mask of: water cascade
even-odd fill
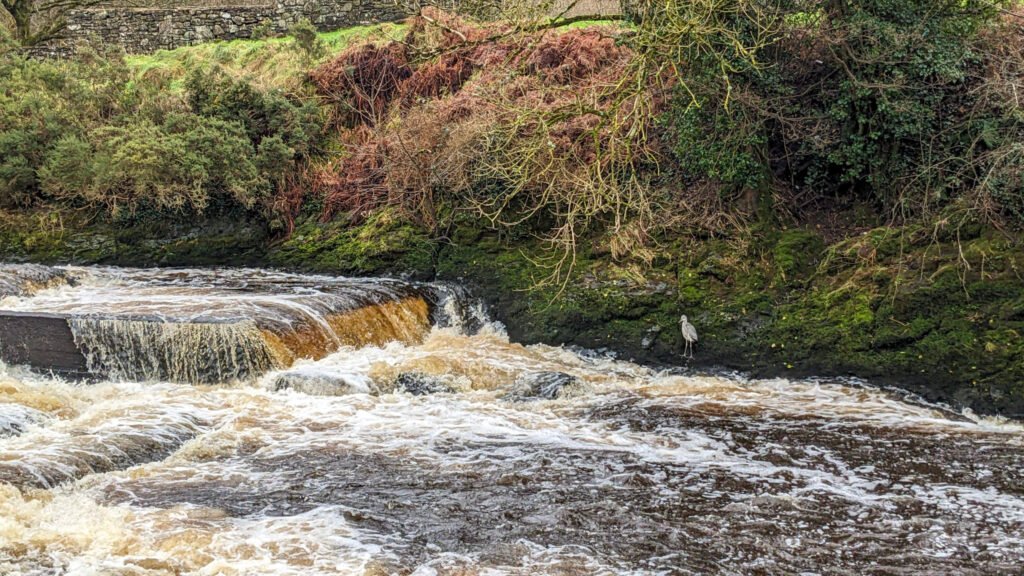
[[[70,268],[61,270],[75,281],[0,299],[0,309],[34,318],[44,312],[57,322],[93,373],[89,381],[70,381],[30,368],[0,364],[0,575],[413,575],[938,574],[1017,574],[1024,563],[1024,425],[960,412],[851,380],[754,380],[733,374],[701,374],[645,367],[608,355],[512,342],[459,287],[295,275],[259,270],[135,270]],[[0,351],[12,349],[10,333],[0,331]]]
[[[204,383],[247,379],[282,365],[268,344],[267,339],[253,321],[206,323],[167,322],[110,318],[73,317],[68,320],[76,344],[83,353],[90,371],[112,379],[154,381],[164,379],[179,382]]]
[[[44,348],[65,346],[65,356],[78,352],[88,373],[111,379],[213,383],[254,378],[272,369],[287,367],[299,359],[319,359],[343,346],[358,347],[396,341],[412,343],[422,340],[431,325],[429,299],[437,296],[437,289],[385,280],[344,280],[311,276],[314,286],[299,285],[294,274],[244,271],[150,271],[107,269],[74,269],[46,271],[46,267],[7,267],[10,284],[32,282],[35,290],[22,289],[0,305],[9,315],[0,315],[0,325],[6,318],[11,341],[7,349]],[[60,335],[47,335],[40,344],[38,326],[43,322],[52,327],[54,321],[66,321],[72,341],[62,343]],[[52,282],[50,291],[41,290],[41,278],[79,278],[73,286]],[[27,362],[43,369],[62,369],[60,362],[48,367],[46,357]]]

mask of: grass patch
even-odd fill
[[[326,49],[321,57],[309,60],[296,45],[293,38],[286,36],[263,39],[241,39],[213,42],[144,54],[129,55],[126,61],[140,80],[159,82],[175,93],[183,91],[185,78],[190,70],[210,68],[216,66],[235,78],[245,78],[261,89],[278,89],[292,92],[300,90],[306,71],[334,57],[347,48],[366,41],[384,43],[403,38],[409,27],[400,23],[383,23],[374,25],[356,26],[317,34]],[[608,28],[622,28],[624,23],[615,21],[587,20],[566,25],[559,30],[571,30],[597,27]]]
[[[308,59],[289,36],[256,40],[242,39],[214,42],[168,50],[161,50],[151,54],[128,55],[127,62],[141,80],[162,82],[172,91],[183,91],[185,78],[190,70],[218,67],[231,76],[238,78],[245,78],[261,89],[299,90],[306,70],[319,63],[332,57],[353,44],[369,41],[384,42],[401,38],[406,28],[405,24],[385,23],[354,27],[318,34],[326,50],[320,58]]]
[[[629,30],[635,29],[634,25],[624,20],[583,20],[572,22],[558,28],[561,30],[588,29],[589,28],[606,28],[616,30],[620,30],[624,29]]]

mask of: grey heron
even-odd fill
[[[684,355],[692,359],[693,357],[693,344],[698,341],[698,335],[696,329],[688,320],[686,315],[682,315],[680,318],[680,323],[681,333],[684,340]]]

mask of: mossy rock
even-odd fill
[[[773,249],[774,264],[778,272],[780,280],[784,283],[790,280],[808,276],[817,266],[824,249],[824,242],[818,234],[804,229],[790,229],[782,232]]]
[[[99,216],[77,212],[48,212],[10,213],[0,215],[0,259],[7,261],[28,261],[52,264],[98,264],[132,266],[151,266],[258,265],[263,263],[268,239],[267,227],[261,222],[236,215],[226,215],[191,221],[180,219],[147,220],[127,225],[114,223]]]
[[[876,230],[838,248],[826,247],[818,234],[804,230],[761,230],[757,239],[732,244],[712,239],[697,245],[673,245],[647,275],[669,279],[670,290],[650,293],[616,275],[606,255],[581,254],[576,272],[562,288],[535,285],[545,272],[534,265],[545,253],[537,242],[502,243],[494,234],[474,232],[472,242],[444,247],[438,261],[438,276],[468,282],[491,304],[494,314],[507,325],[511,336],[516,340],[615,349],[624,357],[652,363],[684,364],[677,325],[679,315],[686,312],[702,334],[695,365],[746,370],[757,376],[858,376],[911,389],[927,398],[990,413],[1024,415],[1024,346],[1018,335],[1024,333],[1024,283],[1011,271],[1020,269],[1018,243],[998,243],[983,234],[958,246],[926,239],[915,244],[908,231]],[[978,277],[982,254],[987,262],[1001,262]],[[821,265],[830,254],[843,256],[824,269]],[[963,249],[969,255],[966,267],[959,259]],[[733,246],[746,246],[741,254]]]
[[[362,276],[387,274],[420,279],[433,278],[435,244],[425,232],[391,210],[381,210],[372,214],[364,221],[353,225],[342,219],[323,223],[313,216],[303,220],[288,239],[274,248],[268,255],[269,261],[276,266],[301,270]]]

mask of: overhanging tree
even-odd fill
[[[105,3],[101,0],[0,0],[3,11],[2,15],[11,29],[15,40],[23,46],[30,46],[59,38],[66,32],[67,22],[66,18],[69,12],[76,9],[88,8]]]

